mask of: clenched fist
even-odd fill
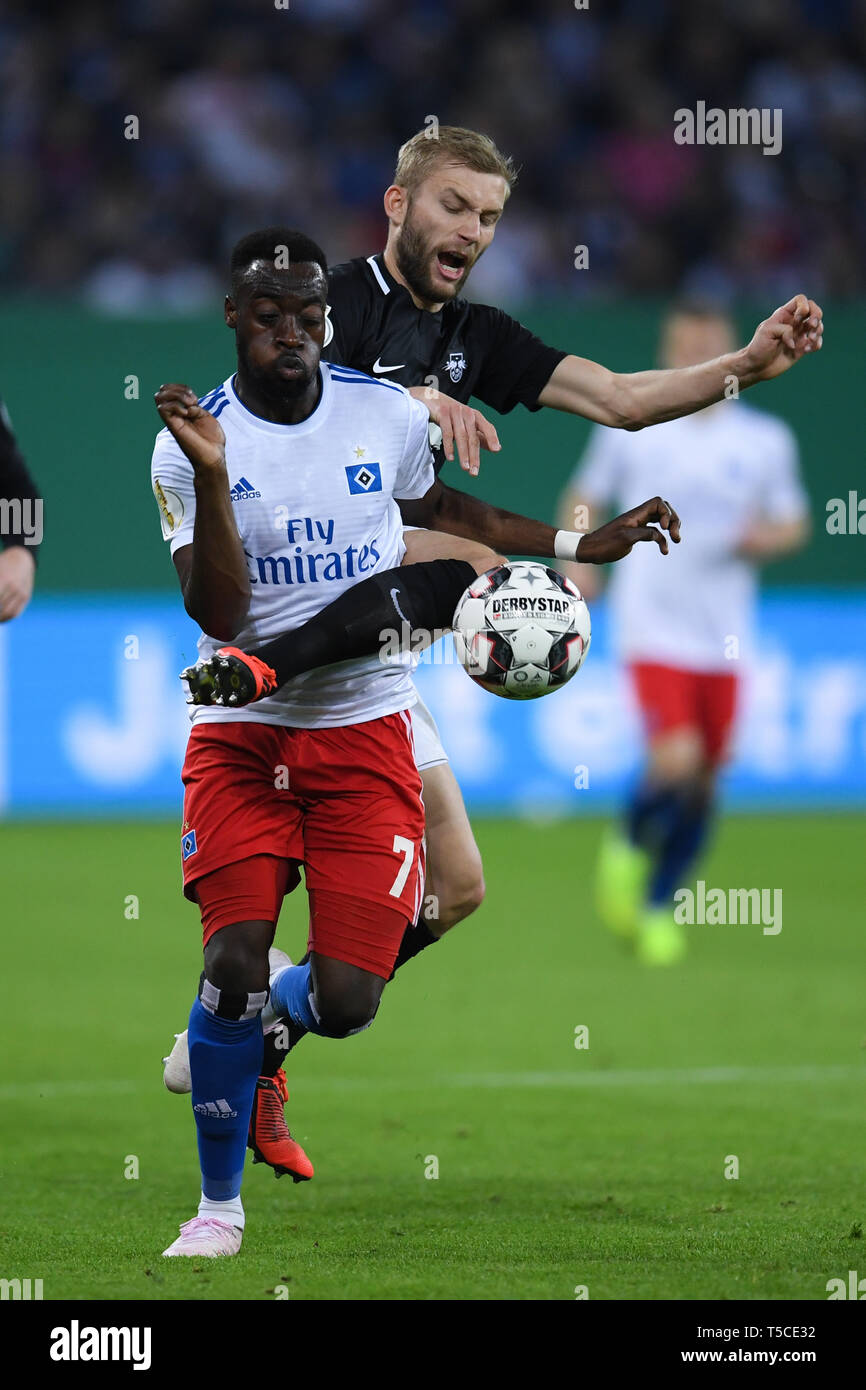
[[[217,419],[199,405],[195,394],[187,385],[172,383],[161,386],[155,396],[155,401],[160,417],[198,473],[225,469],[225,434]]]

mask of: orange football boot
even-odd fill
[[[314,1177],[313,1165],[300,1144],[293,1139],[287,1126],[283,1108],[289,1097],[285,1071],[281,1068],[273,1077],[261,1076],[257,1080],[251,1115],[247,1144],[254,1154],[253,1163],[266,1163],[273,1168],[277,1179],[288,1172],[297,1183]]]
[[[188,683],[191,698],[188,702],[195,705],[240,707],[259,700],[272,693],[277,687],[277,677],[273,669],[260,659],[235,647],[221,647],[210,658],[203,658],[182,672],[180,678]]]

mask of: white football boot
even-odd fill
[[[175,1035],[175,1043],[169,1055],[163,1058],[164,1068],[163,1080],[166,1087],[169,1091],[176,1093],[189,1093],[191,1089],[191,1080],[188,1045],[188,1029]]]
[[[215,1257],[236,1255],[240,1250],[243,1233],[242,1229],[213,1217],[196,1216],[180,1226],[180,1236],[162,1253],[164,1257]]]
[[[163,1080],[167,1089],[174,1093],[189,1093],[191,1089],[191,1081],[188,1044],[188,1029],[175,1035],[175,1042],[169,1055],[163,1058],[164,1066]],[[287,967],[292,965],[291,958],[283,951],[272,946],[269,951],[269,983]],[[266,1010],[263,1016],[263,1022],[267,1028]]]

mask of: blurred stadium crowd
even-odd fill
[[[625,0],[577,10],[571,0],[288,0],[285,7],[246,0],[86,0],[79,4],[10,0],[0,4],[0,279],[5,290],[71,295],[110,312],[182,313],[199,308],[220,288],[226,249],[239,234],[270,221],[293,221],[322,241],[333,261],[382,246],[381,193],[391,178],[397,146],[431,116],[485,130],[522,166],[520,181],[493,247],[472,274],[472,297],[513,303],[566,292],[573,298],[679,290],[776,302],[805,284],[816,297],[861,295],[866,282],[866,0]],[[783,149],[775,158],[757,148],[676,146],[673,111],[700,101],[708,105],[783,108]],[[589,246],[590,273],[575,271],[573,247]],[[139,139],[123,138],[128,115],[139,117]]]

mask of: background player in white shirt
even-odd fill
[[[561,513],[573,525],[577,507],[588,507],[594,523],[639,493],[647,477],[678,498],[687,540],[664,566],[648,567],[640,550],[612,576],[608,594],[617,653],[628,666],[642,713],[648,747],[647,765],[626,809],[623,826],[604,840],[598,868],[598,901],[601,914],[612,930],[634,937],[638,954],[646,963],[673,963],[685,949],[685,933],[673,920],[670,900],[706,839],[719,767],[728,745],[741,671],[754,653],[753,625],[758,565],[801,547],[808,535],[808,502],[798,475],[798,451],[791,429],[779,419],[732,399],[637,435],[599,428],[593,432],[585,454],[563,498]],[[735,339],[732,321],[715,307],[686,304],[674,308],[663,325],[660,355],[663,365],[674,369],[729,352]],[[590,597],[598,591],[600,572],[577,564],[563,567]]]

